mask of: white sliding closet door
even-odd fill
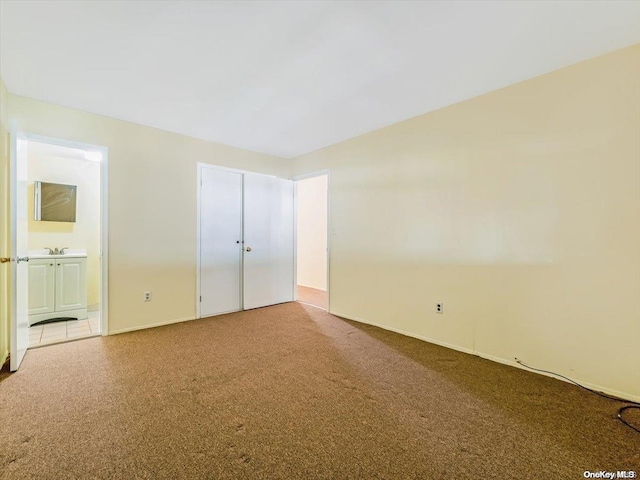
[[[293,181],[257,174],[246,173],[244,177],[244,239],[245,243],[244,262],[244,309],[250,309],[294,300],[294,224]]]
[[[241,310],[241,288],[243,184],[243,174],[210,168],[201,168],[200,225],[200,316],[202,317]]]

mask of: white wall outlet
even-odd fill
[[[436,313],[442,314],[443,312],[443,304],[441,303],[437,303],[436,306]]]
[[[148,302],[151,301],[151,291],[148,291],[144,292],[144,302]]]

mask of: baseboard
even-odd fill
[[[640,396],[635,395],[625,392],[618,391],[613,389],[577,379],[571,379],[575,382],[591,390],[607,394],[621,399],[628,400],[633,402],[640,403]],[[550,373],[535,371],[528,368],[516,362],[515,359],[511,360],[480,352],[475,352],[474,355],[489,360],[521,369],[530,372],[557,379],[570,384],[574,383]]]
[[[392,327],[387,326],[368,321],[357,317],[336,312],[329,312],[330,314],[361,323],[371,325],[386,330],[448,348],[483,358],[488,360],[507,365],[560,380],[572,384],[567,380],[549,373],[533,371],[516,362],[515,359],[508,359],[476,351],[423,336]],[[626,392],[622,392],[598,385],[574,379],[574,381],[589,389],[600,392],[622,399],[640,403],[640,396],[634,395]]]
[[[417,339],[465,353],[474,354],[473,350],[452,344],[416,334],[392,327],[387,326],[368,321],[360,318],[336,312],[329,312],[330,314],[344,318],[373,326]]]
[[[108,331],[108,335],[115,335],[128,332],[147,329],[152,328],[178,323],[194,320],[197,319],[194,317],[184,317],[186,318],[175,319],[159,322],[151,324],[146,324],[141,326],[129,327],[121,329]]]

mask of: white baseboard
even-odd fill
[[[379,324],[355,317],[336,312],[329,312],[333,315],[366,324],[414,338],[431,343],[448,348],[470,354],[474,354],[474,350],[452,344],[409,332],[399,329]]]
[[[516,362],[515,359],[511,360],[480,352],[474,351],[470,349],[451,344],[420,335],[372,322],[356,317],[336,312],[329,312],[330,314],[357,322],[374,326],[383,329],[431,343],[465,353],[478,356],[482,358],[521,369],[530,372],[539,374],[560,380],[570,384],[573,383],[549,373],[533,371]],[[589,389],[634,402],[640,403],[640,396],[615,390],[609,388],[578,380],[573,380]]]
[[[618,391],[610,388],[575,379],[571,379],[575,382],[591,390],[634,402],[640,403],[640,396],[635,395],[625,392]],[[573,383],[561,377],[545,372],[534,371],[518,363],[514,360],[510,360],[476,351],[474,354],[482,358],[521,369],[530,372],[557,379],[567,383],[573,384]]]
[[[141,330],[163,326],[178,323],[194,320],[197,319],[194,317],[186,317],[184,318],[168,320],[151,324],[147,324],[139,326],[125,328],[116,330],[112,330],[108,332],[108,335],[114,335],[134,331]]]

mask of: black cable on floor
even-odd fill
[[[640,433],[640,428],[633,425],[625,420],[622,415],[624,411],[632,409],[640,409],[640,403],[608,395],[586,387],[567,377],[557,373],[529,366],[515,357],[516,363],[530,370],[549,374],[564,379],[573,384],[591,393],[607,399],[631,404],[632,405],[623,406],[618,410],[617,417],[620,421],[630,428]]]

